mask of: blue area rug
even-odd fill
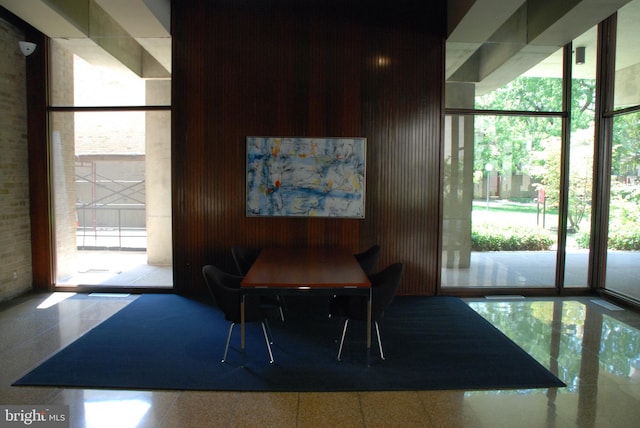
[[[220,363],[229,325],[215,307],[206,303],[174,295],[142,295],[129,305],[17,381],[15,386],[45,386],[91,388],[258,391],[329,391],[529,389],[565,386],[561,381],[459,299],[451,297],[397,297],[381,322],[381,331],[386,360],[379,359],[375,338],[372,345],[372,364],[366,368],[364,323],[351,322],[342,361],[336,361],[337,341],[341,333],[341,321],[327,318],[326,300],[317,297],[299,298],[287,297],[286,322],[270,320],[274,341],[273,350],[275,363],[269,364],[267,351],[259,324],[247,324],[247,352],[244,367],[239,349],[240,332],[236,326],[227,363]]]

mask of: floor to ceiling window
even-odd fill
[[[640,0],[633,0],[610,18],[604,17],[575,37],[564,49],[553,51],[544,45],[526,46],[527,36],[519,39],[518,26],[504,25],[471,55],[468,44],[447,46],[447,91],[444,148],[442,288],[448,292],[471,292],[492,287],[516,293],[598,289],[638,302],[640,298],[640,216],[640,156],[640,87],[638,83],[640,47],[637,43],[637,20],[640,15]],[[514,24],[528,21],[527,11],[519,9],[510,19]],[[596,97],[598,91],[616,101],[599,103]],[[615,86],[605,83],[615,74]],[[606,49],[597,51],[604,39]],[[610,55],[614,51],[615,67]],[[609,27],[616,30],[610,37]]]
[[[442,287],[457,287],[554,288],[556,281],[556,257],[558,245],[559,208],[562,143],[563,92],[562,48],[496,89],[492,84],[469,84],[448,81],[447,100],[448,114],[445,120],[445,182],[443,200],[443,252]],[[574,215],[572,231],[589,216]],[[582,257],[585,266],[580,273],[585,286],[587,257]],[[585,85],[584,92],[592,90],[593,86]],[[591,124],[585,122],[581,125],[587,130]],[[588,96],[581,93],[580,102]]]
[[[596,25],[572,41],[572,68],[570,117],[571,121],[570,142],[567,152],[569,160],[566,173],[567,183],[567,201],[565,258],[565,265],[562,286],[569,288],[584,288],[588,285],[589,231],[591,226],[594,146],[595,142],[595,97],[597,46],[597,26]]]
[[[573,40],[566,49],[549,46],[537,46],[535,51],[513,53],[513,63],[505,63],[500,70],[491,70],[492,54],[498,59],[504,52],[493,52],[495,45],[488,42],[479,49],[480,53],[449,73],[446,89],[446,107],[444,149],[443,221],[441,288],[451,292],[498,288],[519,293],[525,290],[550,293],[558,287],[588,288],[589,234],[591,219],[591,195],[594,140],[596,26]],[[514,13],[514,22],[524,18],[525,11]],[[572,81],[564,83],[566,71],[572,71]],[[483,80],[483,67],[489,70]],[[564,94],[565,88],[570,88],[569,97]]]
[[[621,8],[617,15],[614,108],[612,123],[611,166],[607,252],[606,278],[605,289],[625,298],[640,301],[640,232],[640,83],[637,78],[640,73],[640,46],[638,42],[639,31],[637,23],[640,18],[640,0],[636,0]]]
[[[89,3],[95,9],[89,17],[109,23],[100,27],[101,36],[89,33],[89,37],[81,39],[52,39],[50,51],[50,151],[53,179],[56,282],[57,287],[99,286],[105,288],[172,287],[172,275],[170,127],[171,119],[171,92],[170,53],[152,55],[146,47],[159,52],[170,48],[169,38],[154,43],[124,35],[121,27],[98,5]],[[105,33],[109,33],[120,41],[115,45]]]
[[[560,130],[560,119],[556,117],[536,117],[488,115],[475,117],[473,147],[469,154],[472,158],[471,171],[465,170],[464,162],[448,163],[448,167],[457,169],[458,177],[445,176],[444,215],[444,241],[442,286],[472,287],[501,286],[550,287],[554,284],[555,258],[553,248],[556,244],[558,215],[547,194],[557,191],[552,180],[559,175],[557,161],[560,144],[559,135],[554,136],[543,132],[537,135],[527,133],[526,129],[551,127]],[[455,121],[464,123],[465,117],[452,116],[447,118],[447,129]],[[534,275],[528,274],[532,261],[531,254],[536,255]],[[462,187],[466,187],[467,201],[462,202]],[[542,177],[548,177],[545,187],[541,186]],[[540,170],[535,172],[540,179],[531,175],[536,167]],[[467,175],[467,186],[460,178]],[[510,133],[519,137],[510,141]]]

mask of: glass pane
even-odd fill
[[[640,300],[640,283],[638,279],[640,275],[640,113],[635,113],[621,116],[614,118],[613,141],[613,152],[609,220],[606,288],[624,295],[636,300]]]
[[[594,143],[595,131],[595,84],[597,37],[597,27],[593,27],[573,41],[572,92],[571,121],[571,145],[569,155],[570,162],[569,179],[569,194],[567,228],[566,263],[564,282],[565,287],[587,287],[588,281],[589,240],[591,219]]]
[[[57,274],[57,286],[91,285],[172,287],[172,275],[170,129],[171,111],[116,111],[119,107],[136,106],[171,106],[170,38],[159,40],[154,57],[140,43],[154,47],[143,39],[134,39],[112,27],[104,34],[92,34],[86,39],[55,39],[51,41],[51,107],[113,107],[115,111],[93,112],[55,112],[51,114],[51,155],[53,164]],[[101,27],[91,26],[92,32]]]
[[[476,97],[475,108],[489,110],[508,110],[542,112],[557,112],[562,111],[562,98],[557,96],[562,93],[562,79],[546,77],[524,75],[510,82],[502,87],[485,94]],[[530,95],[534,93],[537,94],[535,98]]]
[[[170,287],[172,283],[170,171],[170,112],[104,112],[82,113],[52,113],[52,162],[53,166],[57,268],[57,285],[93,285]]]
[[[591,114],[591,120],[587,128],[576,128],[576,121],[571,122],[574,127],[571,134],[569,185],[568,215],[567,222],[566,261],[564,283],[565,287],[588,287],[588,279],[589,241],[590,233],[592,196],[593,166],[594,141],[592,109],[587,115]],[[574,85],[574,97],[576,91]],[[584,90],[588,90],[585,85]]]
[[[623,295],[635,301],[640,301],[640,284],[638,280],[640,273],[640,114],[636,112],[631,114],[616,116],[613,122],[610,206],[609,212],[607,266],[606,273],[606,289]],[[640,46],[637,41],[639,33],[637,23],[640,18],[640,0],[634,0],[619,10],[616,47],[615,108],[633,107],[640,105],[640,88],[637,77],[640,72]]]
[[[506,67],[494,76],[490,74],[476,82],[473,78],[466,81],[458,81],[459,75],[454,73],[447,79],[446,108],[471,108],[489,110],[510,110],[540,112],[560,112],[562,108],[562,99],[557,95],[562,93],[562,62],[563,50],[556,47],[538,47],[536,54],[524,52],[518,55],[521,61],[517,67]],[[473,98],[461,97],[457,88],[461,85],[469,85],[473,93]],[[462,65],[459,69],[467,69],[472,63],[474,68],[481,67],[482,60],[470,60],[467,65]],[[447,55],[455,55],[456,43],[447,43]],[[471,73],[478,79],[482,71]],[[530,96],[533,92],[537,93],[535,98]]]
[[[640,37],[640,28],[638,28],[638,23],[640,19],[640,0],[634,0],[619,10],[618,15],[616,50],[615,96],[614,101],[616,109],[640,105],[640,84],[637,77],[640,73],[640,45],[638,41]]]
[[[81,42],[72,40],[54,39],[51,43],[51,62],[52,66],[51,93],[51,106],[60,106],[92,107],[99,106],[133,106],[156,105],[170,105],[170,91],[161,104],[156,100],[146,98],[146,86],[150,79],[144,78],[119,62],[98,46],[86,41]],[[163,80],[170,81],[170,76],[167,71],[167,77],[153,80]]]
[[[559,185],[560,118],[497,116],[459,116],[447,115],[445,122],[445,160],[442,286],[554,287],[558,218],[557,209],[557,197]]]

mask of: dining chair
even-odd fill
[[[259,250],[245,247],[241,246],[232,246],[231,251],[237,271],[239,276],[245,276],[257,258],[259,254]]]
[[[361,252],[353,255],[354,256],[367,276],[370,276],[374,271],[376,263],[379,257],[381,247],[376,244]],[[329,302],[329,318],[345,318],[348,304],[350,297],[343,295],[333,295]]]
[[[257,258],[260,252],[260,250],[235,245],[237,246],[232,246],[231,251],[237,271],[240,276],[245,276]],[[263,296],[262,299],[263,307],[276,309],[279,313],[281,321],[285,322],[284,312],[285,304],[284,297],[280,296]]]
[[[240,283],[243,277],[230,274],[212,265],[205,265],[202,270],[205,282],[212,298],[217,307],[223,312],[226,320],[231,322],[228,333],[222,362],[226,361],[228,351],[233,330],[235,325],[241,323],[241,301],[242,297],[240,287]],[[261,324],[270,360],[270,364],[274,362],[273,356],[270,344],[271,340],[268,331],[268,327],[259,296],[245,296],[245,322],[260,322]]]
[[[354,255],[356,259],[365,273],[365,274],[369,275],[373,273],[380,254],[381,246],[376,244],[361,252]]]
[[[368,276],[373,273],[380,254],[381,246],[376,244],[361,252],[354,254],[354,256],[364,272]],[[329,302],[330,306],[329,314],[329,318],[344,317],[346,309],[345,310],[349,296],[338,296],[334,295]]]
[[[388,308],[397,292],[403,273],[403,264],[399,263],[394,263],[377,273],[370,275],[372,297],[371,308],[371,320],[375,327],[376,333],[381,359],[385,360],[380,334],[379,321],[383,316],[386,309]],[[337,357],[340,362],[348,325],[350,320],[367,321],[367,314],[368,298],[361,296],[348,296],[347,299],[338,299],[333,305],[332,310],[337,310],[345,319]],[[343,305],[339,307],[336,305]]]

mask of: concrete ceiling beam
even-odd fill
[[[89,39],[141,78],[156,79],[170,78],[170,53],[162,56],[163,64],[153,55],[113,17],[95,0],[33,0],[29,1],[19,0],[0,0],[1,5],[51,38],[60,39]],[[119,2],[121,7],[138,5],[138,23],[142,24],[141,16],[146,16],[145,21],[155,21],[153,30],[140,30],[140,35],[151,33],[166,37],[163,47],[170,52],[170,35],[141,0],[130,0],[125,3]],[[88,53],[88,47],[93,44],[79,43],[86,48],[79,50],[77,54],[95,63],[101,56]],[[157,47],[159,43],[149,45],[160,51]]]
[[[79,38],[86,37],[86,33],[79,28],[59,13],[59,11],[50,4],[42,1],[8,0],[0,0],[0,5],[14,14],[47,36],[53,38]]]
[[[451,63],[447,60],[447,79],[451,81],[476,83],[480,94],[512,80],[528,70],[589,29],[615,12],[631,0],[569,0],[561,2],[554,0],[528,0],[524,2],[514,0],[511,5],[519,4],[518,8],[488,37],[475,27],[484,25],[479,16],[472,20],[466,15],[457,25],[469,28],[456,28],[451,33],[453,39],[447,40],[447,52],[459,50],[462,41],[468,45],[464,54],[454,55]],[[479,45],[473,53],[469,52],[475,36]],[[490,21],[492,29],[496,21]],[[466,55],[466,60],[460,60]]]

